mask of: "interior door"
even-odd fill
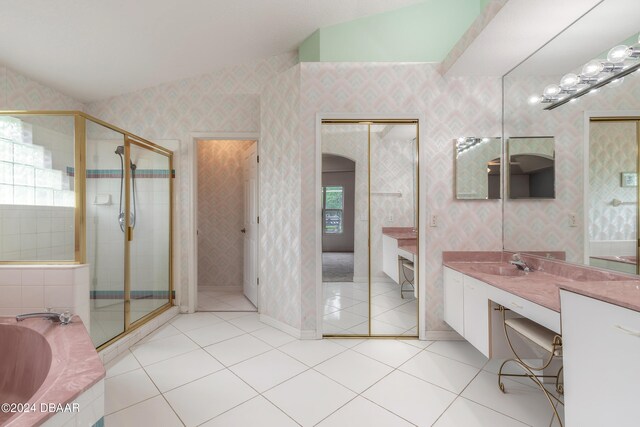
[[[241,230],[244,234],[244,260],[243,291],[245,296],[257,307],[258,303],[257,270],[257,244],[258,224],[257,201],[257,180],[258,172],[257,149],[257,144],[253,143],[246,153],[244,161],[244,187],[245,209],[244,228]]]

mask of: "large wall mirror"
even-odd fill
[[[554,186],[547,186],[547,193],[525,203],[517,197],[504,197],[504,250],[520,252],[536,252],[549,256],[565,258],[568,262],[586,264],[603,268],[637,274],[637,228],[638,196],[637,175],[640,109],[640,72],[633,72],[640,67],[640,44],[638,38],[640,27],[640,14],[637,7],[625,8],[625,0],[601,2],[504,77],[504,134],[512,173],[516,163],[522,169],[526,167],[525,158],[514,156],[516,143],[525,152],[534,153],[545,140],[547,145],[538,165],[542,171],[547,162],[547,172],[537,177],[548,184],[554,177]]]
[[[501,157],[502,147],[500,137],[461,137],[454,141],[455,147],[455,177],[456,198],[470,200],[500,199],[501,167]]]
[[[508,187],[510,199],[551,199],[555,197],[555,150],[553,137],[518,137],[507,140],[507,157],[509,161]]]

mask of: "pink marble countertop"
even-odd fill
[[[417,241],[416,239],[412,239],[410,240],[403,240],[398,242],[398,248],[406,251],[414,255],[417,255]]]
[[[533,256],[522,253],[522,257],[533,271],[520,275],[504,276],[488,273],[487,269],[496,268],[515,269],[508,261],[514,253],[508,252],[461,252],[443,252],[443,265],[555,311],[560,312],[560,288],[591,297],[640,312],[640,279],[636,276],[587,266],[568,263],[560,260]]]
[[[565,278],[539,271],[534,271],[518,276],[501,276],[487,273],[482,271],[480,265],[501,267],[509,269],[515,268],[507,263],[487,262],[483,263],[473,262],[445,262],[444,265],[464,274],[475,278],[510,293],[560,313],[560,303],[559,286],[564,283],[573,281]]]
[[[105,377],[105,370],[86,329],[78,316],[74,316],[71,323],[64,325],[40,318],[28,319],[21,322],[16,322],[15,317],[0,317],[0,325],[12,325],[31,329],[42,335],[50,345],[52,357],[51,364],[49,371],[43,383],[29,401],[30,404],[51,403],[67,404],[73,401],[82,393]],[[39,425],[46,419],[54,415],[53,412],[41,412],[37,411],[19,414],[9,419],[9,426],[16,427]]]
[[[383,235],[386,235],[395,239],[404,240],[417,239],[417,234],[416,230],[411,227],[383,227],[382,230]]]
[[[567,283],[560,284],[560,288],[566,290],[616,305],[640,312],[640,280],[629,280],[631,281],[591,282]]]

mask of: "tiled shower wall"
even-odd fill
[[[245,211],[244,176],[243,168],[246,151],[255,141],[234,141],[213,140],[198,142],[198,286],[231,287],[241,287],[243,282],[243,263],[244,257],[243,248],[244,236],[240,231],[244,226]]]

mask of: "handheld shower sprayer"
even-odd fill
[[[115,154],[120,157],[121,167],[120,191],[118,223],[123,233],[125,230],[125,213],[123,209],[123,201],[124,193],[123,195],[124,175],[124,146],[122,145],[116,147]],[[135,175],[137,167],[130,159],[131,178],[132,188],[131,186],[132,196],[133,208],[130,214],[129,223],[132,229],[135,228],[136,222],[136,198]]]

